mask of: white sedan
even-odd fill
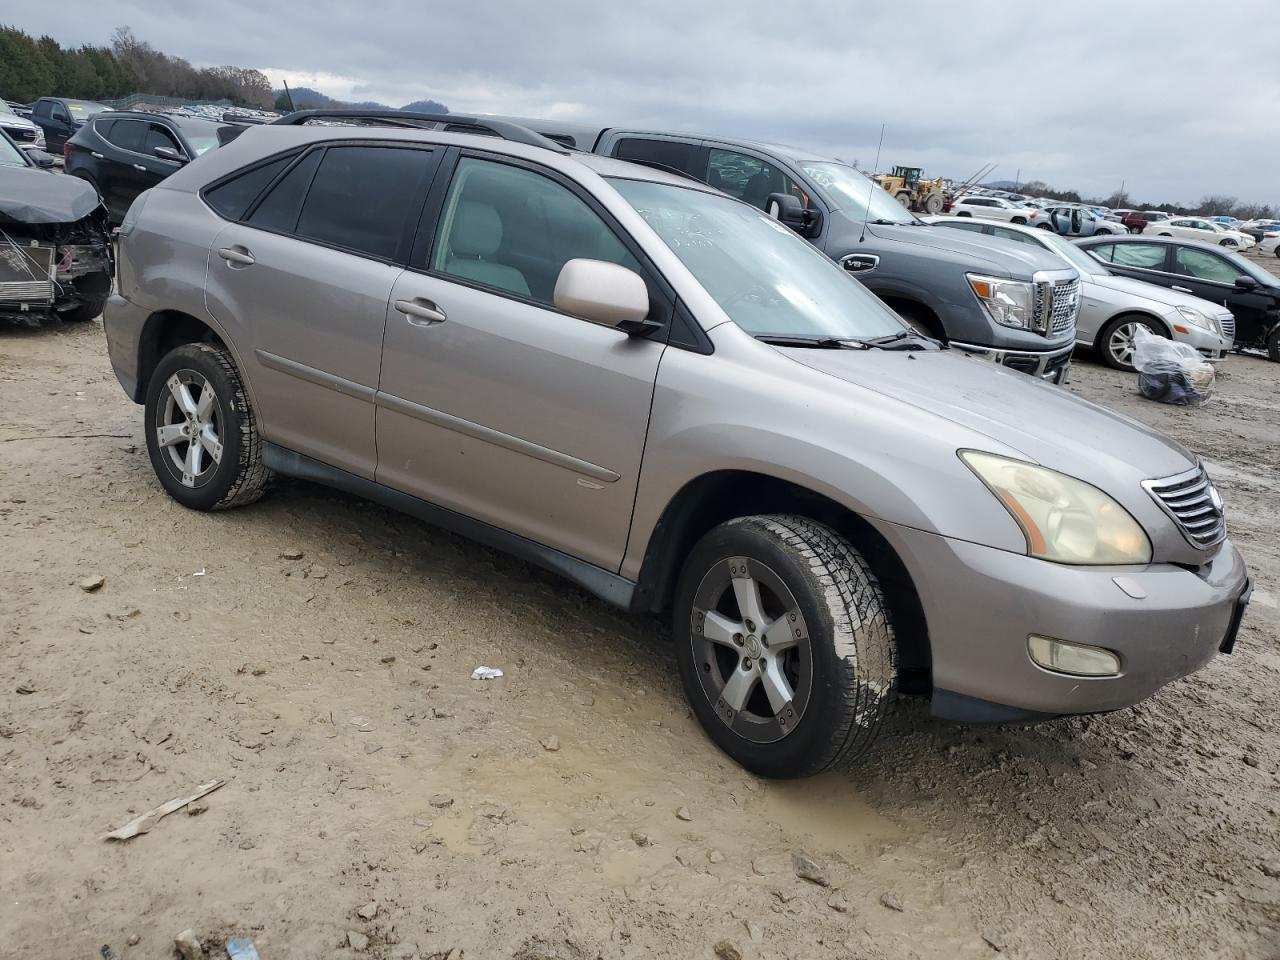
[[[1185,217],[1176,217],[1150,224],[1147,229],[1153,234],[1159,236],[1171,236],[1197,240],[1243,250],[1248,249],[1256,243],[1252,238],[1238,231],[1229,229],[1221,224],[1201,218]]]
[[[1018,224],[1031,224],[1046,217],[1043,212],[1001,198],[976,196],[963,196],[954,201],[950,215],[962,217],[974,217]]]
[[[1280,227],[1274,227],[1264,232],[1262,241],[1258,245],[1257,250],[1260,254],[1280,257]]]

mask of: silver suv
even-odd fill
[[[753,207],[679,175],[567,149],[523,128],[499,121],[448,117],[455,132],[412,126],[441,120],[427,115],[349,116],[329,112],[250,129],[140,196],[120,228],[119,289],[104,314],[111,359],[124,390],[143,407],[148,451],[162,486],[183,505],[205,511],[253,502],[276,471],[352,491],[526,558],[631,611],[670,611],[678,667],[692,707],[714,741],[745,767],[771,777],[803,776],[852,759],[871,742],[898,691],[928,695],[936,715],[965,720],[1014,720],[1124,708],[1231,649],[1250,587],[1244,563],[1227,538],[1221,502],[1201,464],[1177,443],[1054,387],[925,340],[812,245]]]

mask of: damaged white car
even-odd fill
[[[113,271],[110,238],[106,210],[94,188],[81,180],[45,171],[0,130],[0,319],[36,322],[50,317],[72,322],[92,320],[100,314],[111,289]]]

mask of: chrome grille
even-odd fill
[[[1235,319],[1232,314],[1230,317],[1219,317],[1219,323],[1223,337],[1234,341],[1236,326]]]
[[[1057,281],[1051,284],[1047,282],[1039,282],[1035,285],[1034,310],[1038,333],[1048,337],[1056,337],[1073,329],[1079,312],[1080,279]]]
[[[35,142],[37,138],[36,129],[27,127],[6,127],[5,130],[15,142]]]
[[[1202,464],[1191,470],[1168,478],[1146,481],[1142,484],[1169,516],[1173,518],[1186,538],[1194,545],[1201,548],[1212,547],[1226,537],[1226,522],[1221,500]]]

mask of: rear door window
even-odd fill
[[[1244,272],[1238,269],[1224,258],[1212,253],[1188,247],[1178,247],[1175,252],[1174,261],[1174,271],[1179,274],[1201,280],[1229,285],[1234,284],[1236,279],[1245,276]]]
[[[313,150],[305,156],[273,187],[269,193],[248,216],[247,222],[253,226],[278,232],[292,233],[296,226],[302,202],[323,154],[323,150]]]
[[[205,192],[204,199],[218,213],[230,219],[239,220],[267,185],[293,160],[295,155],[289,155],[254,168],[232,178]]]
[[[105,138],[115,146],[121,149],[141,153],[144,149],[144,144],[147,137],[149,124],[139,120],[116,120],[110,130],[110,135]]]
[[[614,157],[622,160],[641,161],[666,167],[685,172],[692,173],[696,147],[695,143],[641,138],[622,138],[616,145],[613,152]]]
[[[1166,254],[1167,249],[1163,244],[1145,243],[1112,244],[1113,255],[1109,259],[1118,266],[1160,271],[1165,270]]]
[[[296,231],[299,236],[385,259],[393,257],[401,240],[411,199],[417,195],[420,182],[430,167],[430,151],[409,148],[374,146],[333,146],[326,150],[303,204]]]
[[[808,195],[788,176],[774,165],[756,156],[713,147],[709,151],[707,181],[710,185],[763,210],[766,206],[768,197],[771,193],[789,193],[801,200],[802,204],[807,207],[811,205]]]

